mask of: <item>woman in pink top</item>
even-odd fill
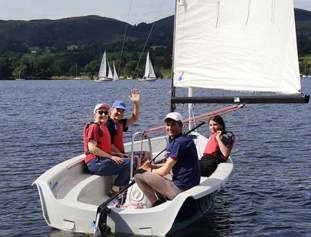
[[[219,163],[227,161],[233,147],[235,139],[234,133],[226,131],[225,123],[221,116],[217,115],[210,118],[209,122],[210,136],[204,150],[203,156],[200,161],[201,176],[210,176],[216,169]]]

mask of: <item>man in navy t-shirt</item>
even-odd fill
[[[162,164],[152,164],[149,162],[145,163],[142,168],[148,171],[144,173],[137,174],[133,177],[139,187],[154,206],[158,205],[164,200],[161,200],[161,195],[165,198],[171,200],[179,193],[199,184],[200,180],[199,162],[196,148],[194,143],[190,137],[182,134],[182,116],[176,112],[172,112],[167,114],[165,118],[164,117],[166,132],[170,139],[170,142],[167,147],[166,162]],[[172,180],[166,177],[172,171],[173,175]]]

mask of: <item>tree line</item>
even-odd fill
[[[116,44],[109,44],[71,45],[63,49],[51,48],[20,48],[10,45],[10,50],[6,49],[0,49],[0,80],[19,78],[36,79],[71,78],[77,76],[81,76],[92,79],[97,76],[99,69],[102,56],[105,50],[107,52],[107,56],[110,63],[114,62],[116,66],[119,76],[124,77],[130,76],[134,78],[141,77],[144,71],[146,52],[141,52],[139,46],[141,42],[134,41],[128,42],[122,54],[119,48]],[[154,65],[156,74],[160,77],[166,77],[170,75],[171,59],[171,47],[163,45],[148,45],[149,52]]]
[[[112,44],[100,45],[96,44],[90,45],[77,45],[61,49],[46,49],[36,48],[34,49],[24,48],[17,44],[10,45],[8,49],[0,49],[0,80],[13,79],[17,78],[36,79],[67,78],[72,78],[76,76],[83,76],[90,79],[94,79],[97,75],[103,53],[106,49],[109,61],[115,63],[119,76],[125,77],[129,76],[135,78],[141,77],[144,72],[145,61],[146,53],[141,52],[140,42],[133,41],[127,44],[122,55],[116,44]],[[172,48],[166,45],[147,45],[150,51],[151,59],[154,65],[156,74],[160,77],[169,77],[171,72],[172,56]],[[303,74],[311,74],[311,57],[307,57],[311,51],[311,37],[301,34],[298,38],[298,50],[300,58],[300,72]]]
[[[306,75],[311,75],[311,34],[306,34],[302,33],[298,35],[297,36],[297,43],[298,49],[299,61],[300,73]]]

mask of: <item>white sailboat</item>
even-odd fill
[[[119,80],[119,76],[118,75],[115,67],[115,63],[113,61],[113,81],[118,81]]]
[[[177,97],[172,89],[171,103],[245,103],[308,103],[309,96],[302,96],[299,75],[295,28],[293,0],[252,0],[224,1],[206,0],[202,1],[188,0],[177,0],[176,5],[173,73],[173,86],[186,88],[199,87],[241,91],[272,92],[272,95],[248,96],[194,97]],[[35,180],[40,196],[43,214],[48,225],[55,228],[75,232],[92,233],[94,229],[94,222],[100,220],[96,214],[98,206],[107,199],[106,193],[112,186],[112,177],[102,177],[86,173],[83,168],[83,154],[59,164],[47,171]],[[146,207],[141,209],[109,207],[106,224],[110,227],[112,232],[139,235],[163,236],[179,227],[187,224],[210,209],[214,195],[228,180],[233,169],[233,164],[231,158],[227,162],[221,163],[213,174],[208,178],[202,177],[199,185],[179,194],[173,199],[155,207],[149,207],[140,192],[129,192],[132,199]],[[167,136],[153,138],[150,142],[154,156],[166,146],[168,142]],[[192,133],[200,157],[206,142],[207,138],[197,133]],[[143,145],[139,142],[133,145],[133,150],[148,150],[149,140],[143,140]],[[131,144],[126,144],[126,150],[131,151]]]
[[[108,74],[107,78],[111,80],[113,80],[113,75],[111,67],[109,62],[107,59],[108,70]]]
[[[14,80],[25,80],[22,76],[21,78],[22,70],[20,70],[18,74],[18,77]]]
[[[101,63],[98,75],[98,79],[94,80],[97,82],[112,81],[112,74],[106,54],[106,51],[105,51],[102,57]],[[107,64],[108,66],[108,76],[107,73]]]
[[[79,74],[78,76],[78,66],[76,63],[75,68],[75,77],[72,79],[77,80],[82,80],[82,78]]]
[[[145,72],[143,78],[139,79],[139,81],[153,81],[157,80],[157,78],[155,74],[153,66],[149,55],[149,51],[147,54],[145,68]]]

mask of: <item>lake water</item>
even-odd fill
[[[47,226],[42,216],[39,198],[36,188],[30,185],[38,176],[51,167],[82,152],[82,130],[84,123],[91,120],[92,109],[96,103],[103,102],[111,103],[116,99],[125,100],[130,112],[131,106],[128,96],[131,88],[140,88],[142,95],[142,111],[140,120],[126,136],[127,141],[133,132],[160,125],[164,116],[169,110],[170,80],[159,80],[152,83],[145,83],[134,81],[125,81],[101,83],[90,81],[0,81],[0,142],[2,150],[0,165],[0,236],[32,236],[67,237],[88,236],[55,230]],[[172,236],[310,236],[311,230],[311,125],[310,121],[311,105],[290,104],[288,105],[249,105],[238,111],[224,115],[228,129],[236,134],[237,142],[232,155],[235,167],[233,175],[222,191],[217,195],[213,211],[188,227]],[[222,105],[196,106],[197,114],[222,107]],[[302,81],[305,94],[311,94],[311,80],[306,79]],[[198,131],[208,135],[208,129],[206,125]],[[179,110],[184,111],[187,106],[181,106]]]

